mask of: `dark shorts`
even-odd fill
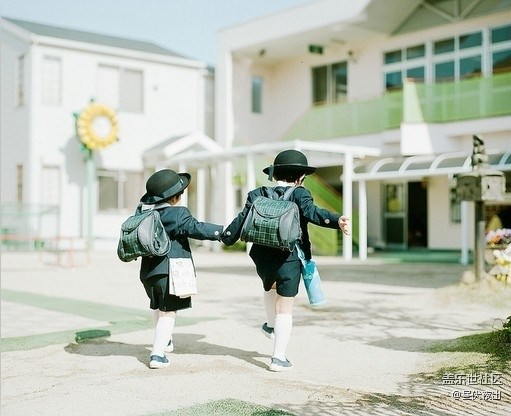
[[[284,297],[295,297],[298,293],[301,275],[300,261],[293,260],[280,263],[271,262],[267,262],[259,260],[256,265],[257,273],[262,280],[265,292],[270,290],[274,283],[276,283],[277,294]]]
[[[177,296],[169,294],[168,283],[169,285],[169,279],[167,275],[156,275],[146,280],[142,281],[146,292],[150,300],[150,308],[154,310],[158,309],[162,311],[174,311],[191,308],[191,297],[185,298],[181,298]]]

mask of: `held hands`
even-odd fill
[[[348,223],[349,219],[346,217],[345,216],[341,216],[338,221],[339,229],[346,235],[350,235],[348,228]]]

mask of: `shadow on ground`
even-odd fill
[[[267,365],[255,359],[255,357],[264,358],[269,358],[268,355],[261,354],[256,351],[247,351],[223,346],[201,341],[205,336],[197,334],[178,334],[174,335],[173,339],[177,347],[172,354],[195,354],[203,356],[228,356],[236,358],[258,367],[266,369]],[[89,356],[127,356],[136,358],[137,360],[147,366],[151,347],[150,345],[145,345],[129,344],[110,341],[106,339],[90,339],[81,342],[68,344],[64,349],[67,353]]]

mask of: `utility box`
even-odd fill
[[[504,200],[505,196],[505,177],[502,172],[493,170],[478,168],[480,169],[474,169],[472,172],[458,176],[457,181],[457,194],[458,200],[473,201],[495,201]]]

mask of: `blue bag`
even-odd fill
[[[303,251],[297,246],[298,255],[301,261],[302,276],[309,301],[311,307],[318,307],[324,305],[327,301],[325,296],[322,290],[321,283],[321,279],[317,268],[315,263],[312,259],[310,260],[306,260]]]

